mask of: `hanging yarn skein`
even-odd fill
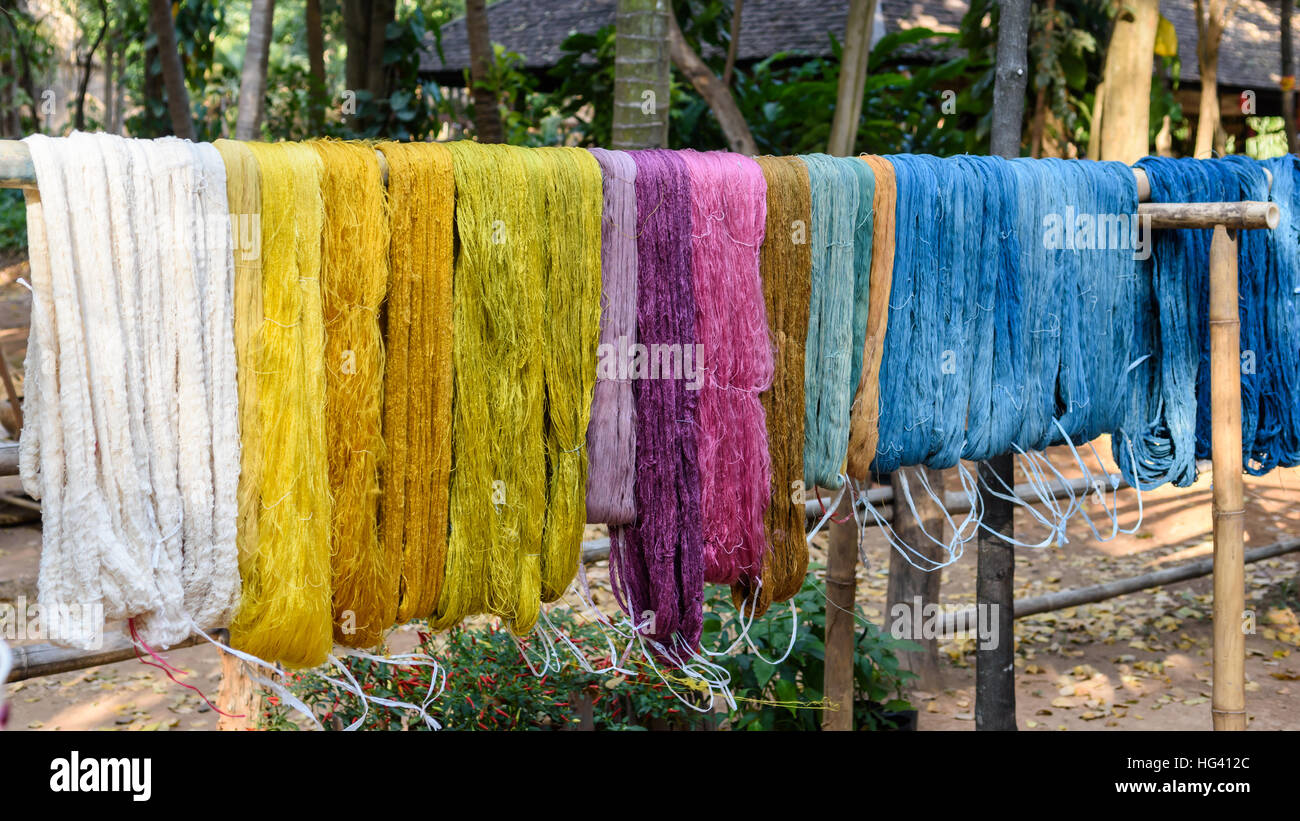
[[[861,375],[854,383],[856,387],[850,415],[847,472],[850,477],[863,480],[868,476],[877,445],[880,395],[879,375],[887,324],[893,272],[895,241],[894,234],[897,191],[893,167],[886,158],[872,155],[862,155],[861,159],[874,178],[871,206],[875,220],[870,223],[872,232],[867,258],[869,287],[868,309],[863,329],[860,359]],[[855,239],[855,267],[859,265],[858,246],[863,245]]]
[[[152,142],[76,132],[68,138],[27,137],[41,194],[28,195],[33,301],[24,408],[28,433],[20,443],[20,469],[25,489],[43,503],[43,531],[38,598],[50,636],[58,643],[89,649],[102,641],[102,624],[74,616],[85,608],[102,607],[103,617],[131,619],[147,642],[168,646],[187,636],[195,619],[225,619],[237,596],[235,525],[239,451],[232,329],[233,272],[224,173],[214,150],[171,138]],[[121,311],[82,310],[95,305],[117,305]]]
[[[588,471],[586,498],[587,519],[589,523],[628,524],[635,520],[634,486],[635,472],[635,406],[632,382],[626,370],[637,342],[636,325],[637,285],[635,160],[625,152],[594,148],[589,150],[600,164],[603,184],[603,204],[601,238],[601,315],[597,375],[587,431]]]
[[[684,380],[651,371],[655,351],[683,350],[695,344],[695,303],[691,277],[689,177],[684,161],[674,152],[663,150],[629,151],[637,166],[638,340],[652,353],[641,362],[648,372],[635,374],[637,468],[635,486],[637,517],[635,524],[611,527],[610,580],[619,604],[632,619],[641,635],[674,649],[697,647],[702,626],[704,564],[695,418],[699,392],[689,390]]]
[[[248,143],[260,170],[262,294],[257,392],[260,457],[259,517],[256,548],[241,558],[240,571],[244,584],[242,597],[230,629],[232,647],[290,667],[313,667],[324,662],[332,646],[330,544],[331,507],[326,449],[326,390],[325,337],[320,280],[324,206],[321,196],[321,159],[314,149],[306,145]],[[275,469],[265,469],[273,458]]]
[[[805,350],[805,424],[804,469],[806,486],[838,489],[842,482],[840,475],[847,452],[851,403],[855,387],[851,382],[855,357],[853,346],[856,319],[861,300],[864,332],[866,294],[856,292],[857,274],[853,261],[855,232],[860,219],[859,202],[862,180],[853,166],[860,161],[814,154],[798,157],[806,164],[810,180],[811,214],[810,234],[812,266],[808,335]]]
[[[807,338],[811,257],[807,234],[810,217],[810,191],[807,167],[793,157],[757,157],[767,188],[766,227],[760,253],[760,270],[770,341],[775,350],[772,387],[761,395],[766,424],[771,473],[770,500],[764,518],[768,544],[760,578],[745,572],[732,586],[733,602],[756,617],[765,613],[772,601],[785,601],[799,591],[808,570],[808,546],[804,536],[806,514],[803,502],[804,346]]]
[[[448,535],[448,491],[451,464],[452,352],[452,289],[454,182],[451,152],[441,143],[384,143],[377,145],[388,163],[389,267],[390,282],[386,316],[383,431],[387,454],[381,469],[380,537],[385,555],[401,555],[397,622],[427,617],[433,610],[442,586]]]
[[[1141,266],[1140,296],[1158,305],[1158,322],[1141,329],[1140,343],[1151,356],[1138,371],[1138,385],[1149,384],[1152,390],[1135,393],[1128,415],[1135,460],[1116,444],[1116,458],[1125,477],[1143,490],[1168,482],[1184,488],[1196,480],[1196,427],[1198,384],[1209,377],[1200,366],[1209,353],[1201,351],[1208,345],[1208,257],[1212,231],[1203,229],[1172,229],[1155,232],[1150,259]],[[1149,178],[1153,203],[1238,200],[1238,187],[1228,168],[1213,160],[1179,160],[1149,156],[1137,162]],[[1249,271],[1244,279],[1249,289]]]
[[[980,195],[956,163],[925,156],[896,155],[889,158],[895,170],[897,191],[895,257],[888,326],[880,374],[881,409],[875,470],[884,472],[922,463],[938,469],[956,465],[964,435],[970,353],[965,343],[964,327],[967,315],[973,313],[967,281],[983,258],[969,255],[969,246],[956,232],[979,232],[982,213],[974,213]]]
[[[455,219],[459,247],[454,268],[452,357],[454,388],[448,546],[444,581],[431,624],[438,630],[453,626],[469,615],[490,612],[510,622],[517,633],[530,631],[540,607],[540,552],[546,505],[544,406],[546,280],[543,170],[532,152],[520,148],[460,141],[446,145],[452,154],[456,195]]]
[[[587,516],[585,504],[588,481],[588,455],[586,443],[596,381],[602,287],[601,268],[602,177],[599,164],[591,153],[583,149],[559,147],[538,149],[531,154],[548,165],[543,204],[543,224],[548,227],[547,244],[541,248],[546,266],[545,429],[547,464],[547,503],[541,555],[541,602],[552,602],[564,594],[577,572]]]
[[[728,584],[761,572],[765,544],[763,517],[770,498],[770,459],[766,442],[766,423],[759,395],[771,386],[773,363],[759,271],[759,253],[766,221],[766,184],[760,167],[752,159],[733,153],[682,151],[690,183],[692,226],[691,244],[696,344],[680,353],[687,390],[698,390],[698,462],[703,521],[705,582]]]
[[[1265,472],[1275,466],[1290,467],[1300,464],[1300,163],[1294,155],[1288,154],[1264,162],[1273,178],[1268,200],[1278,204],[1280,212],[1279,225],[1268,236],[1267,253],[1270,257],[1273,273],[1262,289],[1268,302],[1264,334],[1273,347],[1273,366],[1259,371],[1271,380],[1261,394],[1261,421],[1256,437],[1254,451],[1245,462],[1248,470]]]
[[[379,466],[385,456],[382,429],[384,354],[378,311],[387,291],[389,227],[385,206],[385,192],[375,149],[369,144],[317,140],[310,143],[322,160],[321,193],[325,206],[321,272],[322,308],[326,334],[326,444],[333,511],[331,527],[334,627],[335,642],[349,647],[374,647],[396,618],[401,552],[378,540]]]

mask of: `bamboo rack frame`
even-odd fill
[[[1210,255],[1209,317],[1211,340],[1211,387],[1214,541],[1213,572],[1214,579],[1213,728],[1236,731],[1247,726],[1244,693],[1245,641],[1242,621],[1244,608],[1244,487],[1241,457],[1241,415],[1237,249],[1236,231],[1275,228],[1281,215],[1275,202],[1206,203],[1149,203],[1150,185],[1144,170],[1133,168],[1140,201],[1137,214],[1149,217],[1152,228],[1212,228],[1214,232]],[[20,141],[0,140],[0,188],[38,189],[28,147]],[[839,701],[852,702],[852,655],[835,665],[846,669],[828,673],[827,698],[833,697],[828,683],[834,678]],[[828,573],[828,596],[852,610],[856,585],[852,578],[830,578]],[[58,672],[106,663],[102,654],[81,654],[81,658],[51,660]],[[832,558],[839,555],[838,567],[855,558],[856,547],[841,533],[831,543]],[[831,644],[832,632],[853,634],[852,618],[833,620],[828,611],[826,644]],[[828,723],[843,728],[845,717],[837,716]],[[6,461],[0,458],[0,471],[12,474]],[[386,183],[388,166],[380,155],[381,169]],[[834,711],[845,714],[851,727],[851,709]],[[25,658],[38,648],[23,648]],[[852,509],[844,501],[841,516]]]

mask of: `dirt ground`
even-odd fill
[[[1211,675],[1210,581],[1208,577],[1016,621],[1017,726],[1023,730],[1172,730],[1209,728]],[[1096,584],[1211,554],[1211,494],[1207,474],[1189,489],[1166,487],[1144,494],[1142,523],[1135,533],[1099,543],[1081,521],[1073,521],[1064,546],[1016,551],[1016,598]],[[216,716],[197,694],[136,660],[8,685],[11,729],[156,730],[215,729]],[[1300,729],[1300,627],[1296,621],[1300,560],[1299,552],[1247,566],[1247,607],[1257,611],[1257,632],[1247,638],[1247,703],[1251,729]],[[922,730],[974,730],[974,639],[940,642],[941,680],[920,683],[909,690]],[[1300,470],[1278,470],[1265,477],[1246,477],[1246,549],[1300,535]],[[34,596],[41,535],[38,524],[0,527],[0,600]],[[0,348],[10,364],[21,368],[30,298],[13,280],[25,274],[24,265],[0,263]],[[858,598],[871,620],[883,622],[890,547],[877,527],[865,532],[868,566],[858,568]],[[220,679],[220,662],[215,648],[205,645],[166,653],[169,662],[189,673],[183,680],[214,699]],[[974,603],[975,547],[973,541],[960,560],[942,572],[943,602],[948,605]],[[1016,512],[1016,536],[1036,542],[1047,532],[1024,511]],[[1119,520],[1128,529],[1138,520],[1135,494],[1120,493]],[[390,635],[389,646],[399,650],[412,644],[408,626]],[[0,479],[0,493],[21,492],[16,476]],[[603,562],[589,574],[595,592],[604,586]],[[1110,527],[1095,504],[1088,505],[1099,531]],[[825,533],[815,539],[814,560],[824,558]],[[1067,451],[1050,454],[1069,476]]]

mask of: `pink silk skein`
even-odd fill
[[[726,584],[760,573],[766,544],[764,517],[770,498],[771,469],[765,415],[759,395],[770,388],[774,371],[774,353],[769,334],[759,266],[766,221],[766,183],[760,167],[753,159],[731,152],[699,152],[681,151],[689,173],[692,233],[691,252],[697,351],[691,358],[698,372],[685,374],[688,387],[700,390],[697,420],[706,582]]]

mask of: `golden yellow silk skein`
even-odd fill
[[[452,351],[452,291],[454,184],[451,153],[443,143],[380,143],[387,164],[390,231],[390,279],[385,342],[384,433],[388,453],[381,469],[381,501],[380,534],[384,551],[402,556],[397,621],[426,617],[433,611],[441,589],[447,550],[448,488],[451,461]]]
[[[339,645],[373,648],[396,619],[401,552],[381,543],[378,536],[379,466],[384,458],[382,419],[384,353],[378,313],[387,291],[389,230],[384,186],[375,149],[369,144],[314,140],[309,144],[322,160],[321,193],[325,206],[321,272],[322,307],[325,327],[326,414],[325,433],[333,511],[331,520],[334,638]]]
[[[851,408],[850,434],[847,457],[848,476],[861,479],[867,477],[878,443],[880,409],[879,374],[887,325],[895,246],[896,179],[892,164],[884,157],[873,155],[861,155],[861,159],[869,165],[875,177],[873,238],[870,271],[870,296],[862,362],[863,369]]]
[[[214,144],[226,165],[228,205],[232,223],[234,267],[234,337],[236,352],[240,446],[240,473],[237,494],[237,521],[236,542],[240,569],[251,564],[258,543],[259,491],[262,465],[261,430],[258,421],[257,369],[261,354],[262,297],[261,240],[261,189],[258,165],[251,150],[243,143],[219,139]]]
[[[586,492],[588,457],[585,442],[595,385],[600,324],[602,179],[599,163],[587,150],[572,148],[541,148],[534,154],[547,167],[544,217],[541,222],[549,234],[544,252],[548,275],[546,290],[546,446],[548,473],[548,502],[541,557],[541,599],[547,603],[563,595],[576,574],[586,519]]]
[[[255,343],[257,462],[268,468],[256,471],[258,518],[256,541],[240,559],[243,594],[230,630],[232,646],[289,667],[312,667],[324,662],[331,648],[330,504],[325,445],[325,336],[320,289],[321,241],[324,220],[320,158],[312,148],[299,144],[247,144],[260,171],[262,310]],[[237,302],[237,313],[250,310],[248,302]],[[241,417],[251,420],[241,394]]]
[[[531,630],[540,607],[540,556],[546,497],[543,410],[545,274],[539,251],[542,183],[537,179],[537,159],[527,159],[532,152],[510,146],[457,142],[448,145],[453,161],[456,192],[455,220],[459,245],[454,272],[452,353],[455,391],[452,415],[452,466],[449,502],[450,531],[444,579],[432,625],[444,629],[475,613],[493,613],[509,621],[518,634]]]

